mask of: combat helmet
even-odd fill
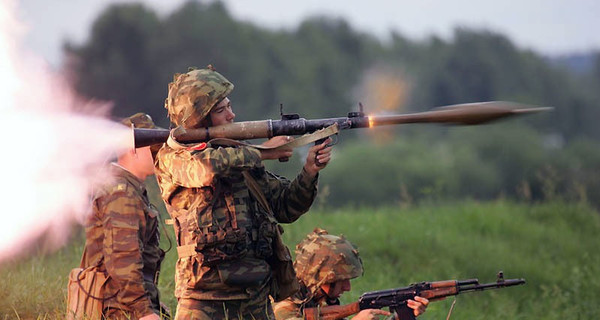
[[[145,113],[140,112],[125,118],[120,121],[123,124],[129,127],[133,126],[132,125],[136,128],[154,129],[157,128],[152,119],[151,116]]]
[[[135,114],[128,117],[124,118],[120,121],[125,126],[129,127],[133,126],[135,128],[152,129],[156,129],[161,127],[156,126],[151,117],[151,116],[145,113],[140,112]],[[161,144],[157,144],[150,146],[151,153],[154,157],[158,151],[161,147]]]
[[[175,74],[173,80],[168,87],[168,96],[165,101],[165,107],[168,111],[168,115],[171,123],[171,127],[181,126],[185,128],[193,128],[197,126],[221,100],[227,96],[232,92],[234,85],[209,65],[206,69],[196,69],[192,68],[185,74]]]
[[[356,278],[363,274],[363,266],[356,247],[342,236],[331,235],[325,230],[316,227],[313,232],[307,235],[307,237],[296,246],[296,259],[294,263],[295,270],[300,281],[305,285],[313,296],[323,284]]]

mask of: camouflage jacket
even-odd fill
[[[263,294],[266,299],[271,289],[273,249],[279,223],[292,223],[308,210],[316,195],[316,177],[312,180],[303,169],[293,182],[265,171],[258,150],[250,147],[216,148],[205,146],[174,149],[165,144],[158,154],[155,170],[163,199],[172,218],[177,237],[179,258],[176,265],[176,297],[203,300],[226,300],[249,299]],[[243,172],[248,172],[259,187],[272,211],[273,216],[261,205],[249,188]]]
[[[93,201],[93,211],[86,224],[86,241],[84,255],[82,259],[82,267],[86,267],[100,264],[100,269],[106,271],[109,276],[104,297],[109,299],[104,302],[105,307],[127,310],[135,319],[153,312],[158,313],[159,307],[157,283],[157,276],[164,253],[159,247],[158,210],[149,202],[143,182],[125,169],[113,163],[110,169],[114,180],[102,188],[96,195]]]

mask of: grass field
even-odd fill
[[[315,227],[327,228],[332,234],[343,234],[358,246],[365,266],[365,275],[352,281],[353,290],[342,298],[342,303],[349,303],[363,292],[405,286],[415,282],[454,279],[480,278],[480,282],[493,282],[498,270],[503,270],[506,278],[526,278],[527,285],[497,290],[459,295],[451,319],[600,319],[600,254],[600,216],[597,211],[583,204],[554,203],[527,205],[498,201],[487,203],[475,202],[439,205],[426,205],[410,208],[351,209],[326,212],[310,212],[294,224],[285,226],[284,240],[291,247]],[[75,236],[71,244],[52,254],[0,265],[0,319],[62,319],[64,314],[67,276],[70,269],[78,265],[84,237],[80,234]],[[173,294],[173,267],[175,260],[175,250],[171,250],[163,264],[160,285],[163,300],[174,309],[176,304]],[[446,319],[453,297],[432,304],[420,319]]]

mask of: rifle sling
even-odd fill
[[[264,209],[273,216],[273,213],[269,204],[265,196],[257,182],[250,174],[248,171],[242,171],[242,176],[243,174],[245,182],[252,194],[263,208]]]
[[[256,145],[237,140],[225,138],[217,138],[209,140],[209,144],[215,146],[246,146],[255,148],[261,150],[268,150],[291,149],[297,148],[328,137],[338,133],[339,131],[338,124],[334,123],[333,125],[311,133],[303,135],[285,144],[275,147],[267,147],[260,145]]]

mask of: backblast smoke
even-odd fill
[[[124,126],[107,120],[104,116],[109,108],[107,104],[84,100],[76,95],[59,74],[51,70],[47,64],[19,46],[25,27],[16,20],[17,5],[16,1],[0,0],[0,136],[3,140],[0,164],[4,174],[0,183],[0,203],[3,213],[0,225],[0,262],[30,252],[31,248],[55,249],[65,242],[74,223],[83,222],[90,209],[90,197],[96,183],[107,178],[102,169],[107,160],[132,146],[131,132]]]

